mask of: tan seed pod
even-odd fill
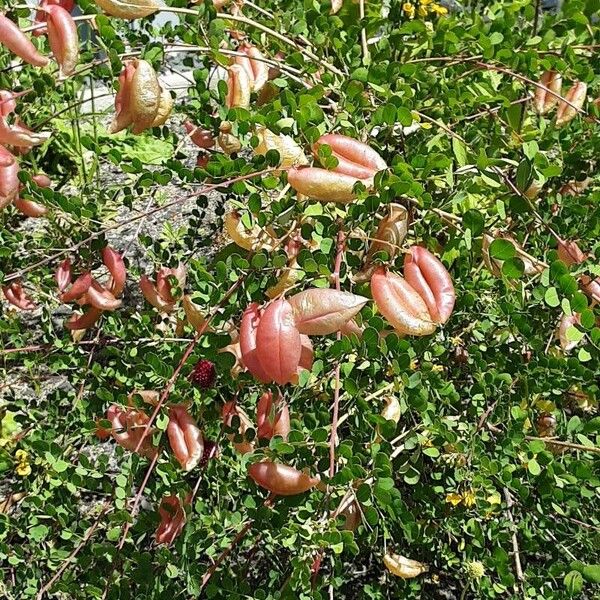
[[[534,106],[536,111],[540,114],[545,114],[551,110],[558,102],[558,98],[555,94],[561,94],[562,82],[562,76],[557,72],[549,70],[549,71],[544,72],[539,82],[554,93],[553,94],[542,88],[536,87],[534,99]]]
[[[108,15],[128,20],[132,20],[145,17],[151,15],[160,8],[160,4],[154,0],[95,0],[97,5]]]
[[[277,135],[265,127],[258,126],[255,133],[259,140],[259,144],[254,150],[255,154],[264,156],[270,150],[276,150],[280,156],[280,161],[279,166],[283,169],[287,169],[294,166],[308,165],[308,161],[301,147],[289,136],[281,134]]]
[[[587,91],[587,84],[578,81],[569,89],[564,98],[570,102],[570,105],[563,101],[559,105],[556,117],[556,127],[561,127],[573,120],[585,102]]]
[[[226,104],[227,108],[233,108],[237,107],[246,108],[250,107],[251,81],[245,68],[238,64],[233,64],[228,69],[229,75],[227,84],[228,86],[228,91],[226,99]]]
[[[397,554],[389,553],[384,556],[384,563],[388,570],[395,575],[404,579],[410,579],[416,577],[429,570],[428,566],[418,561],[413,560]]]
[[[146,60],[135,60],[135,71],[131,83],[131,112],[133,123],[132,133],[137,134],[152,126],[158,111],[161,99],[161,88],[156,73],[151,65]]]
[[[398,423],[400,419],[401,415],[401,409],[400,404],[396,396],[389,396],[384,399],[385,401],[385,405],[381,412],[381,416],[387,420],[393,421],[394,423]]]
[[[164,87],[161,92],[159,103],[158,111],[152,124],[152,127],[159,127],[165,124],[171,114],[173,108],[174,102],[172,97],[169,91]]]

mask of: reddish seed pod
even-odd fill
[[[558,102],[558,98],[556,94],[560,95],[562,86],[562,76],[558,73],[554,71],[545,71],[540,80],[541,84],[553,92],[554,94],[540,87],[535,87],[534,106],[536,111],[540,114],[545,114],[551,110]]]
[[[2,14],[0,14],[0,45],[3,45],[26,62],[39,67],[44,67],[49,64],[49,59],[39,53],[32,43],[19,28],[15,23]]]
[[[43,216],[47,214],[48,210],[45,206],[32,200],[20,198],[13,201],[13,206],[20,212],[24,215],[30,217],[34,218],[38,218]]]
[[[264,311],[260,319],[256,333],[256,351],[258,359],[263,370],[269,378],[281,385],[289,383],[296,374],[300,363],[301,351],[301,344],[300,333],[295,324],[292,307],[284,297],[270,303]]]
[[[195,421],[189,414],[186,407],[181,405],[171,407],[169,414],[169,422],[167,428],[167,434],[171,447],[176,458],[185,471],[190,471],[197,465],[203,456],[204,448],[202,435]]]
[[[58,288],[61,293],[65,291],[69,286],[72,280],[72,271],[71,264],[69,259],[65,259],[58,267],[55,273],[55,278]]]
[[[589,276],[581,275],[579,282],[581,288],[587,296],[596,302],[600,302],[600,276],[592,280]]]
[[[103,287],[94,279],[93,280],[86,293],[88,303],[93,307],[105,311],[113,311],[121,305],[121,300],[117,299],[111,292]]]
[[[344,204],[352,202],[356,197],[354,186],[359,181],[368,188],[372,187],[373,179],[361,179],[342,173],[314,167],[294,167],[288,170],[288,182],[295,191],[312,199],[327,202],[336,202]]]
[[[246,108],[250,107],[251,82],[246,70],[238,64],[233,64],[228,69],[229,74],[228,81],[228,91],[225,102],[228,109],[237,107]]]
[[[115,297],[119,297],[124,291],[127,274],[125,264],[121,255],[110,247],[106,246],[102,251],[102,260],[111,275],[111,279],[110,283],[107,287]]]
[[[418,246],[412,246],[404,262],[404,273],[407,283],[416,290],[427,305],[431,318],[434,322],[443,324],[450,318],[455,302],[455,293],[452,281],[448,272],[440,260],[425,248]]]
[[[351,293],[324,288],[312,288],[289,297],[289,303],[292,308],[296,325],[300,333],[311,335],[327,335],[338,331],[352,319],[363,307],[369,299]]]
[[[70,13],[71,13],[74,7],[74,3],[73,0],[43,0],[40,4],[40,9],[37,10],[35,15],[34,24],[46,23],[47,17],[47,13],[43,9],[51,5],[56,5],[60,6]],[[32,33],[35,37],[47,34],[47,27],[39,27],[32,31]]]
[[[347,136],[336,134],[328,134],[320,137],[313,146],[313,153],[318,159],[318,150],[321,145],[327,145],[331,148],[332,154],[338,161],[338,165],[332,170],[338,173],[342,173],[360,179],[367,179],[372,177],[379,171],[386,169],[387,165],[381,156],[368,145]]]
[[[436,325],[432,320],[425,302],[413,287],[406,282],[401,276],[392,273],[380,266],[373,274],[371,281],[371,289],[373,297],[378,308],[386,319],[399,333],[418,336],[429,335],[435,331]]]
[[[19,170],[19,166],[15,158],[10,152],[0,145],[0,210],[4,208],[15,200],[19,192],[20,184],[18,177]]]
[[[312,477],[292,467],[285,465],[268,461],[258,463],[254,463],[248,467],[248,474],[254,480],[256,484],[271,492],[276,495],[287,496],[299,494],[307,491],[316,485],[320,481],[320,477]]]
[[[146,435],[144,433],[146,425],[149,421],[149,417],[144,411],[131,408],[123,408],[116,405],[111,405],[107,412],[107,420],[111,421],[112,427],[111,433],[116,442],[124,448],[135,453],[138,443],[140,446],[137,452],[143,457],[152,458],[156,455],[157,449],[152,442],[153,428],[149,429]]]
[[[73,283],[69,289],[60,296],[61,301],[65,303],[71,302],[83,296],[88,290],[92,284],[92,275],[88,272],[83,272]],[[70,270],[70,264],[69,266],[69,272]],[[70,274],[69,279],[70,281]]]
[[[557,110],[556,121],[556,127],[561,127],[575,118],[585,101],[587,93],[587,84],[577,81],[567,92],[564,97],[571,104],[567,104],[567,102],[561,101]]]
[[[103,314],[102,310],[95,308],[89,308],[91,309],[79,316],[73,315],[65,324],[66,328],[74,331],[87,329],[93,326]]]
[[[581,315],[577,313],[574,313],[570,315],[564,314],[561,319],[558,328],[558,337],[562,350],[567,353],[574,349],[578,345],[581,340],[579,339],[569,339],[568,331],[580,323]]]
[[[276,404],[273,400],[273,395],[271,391],[264,392],[258,401],[256,419],[257,427],[257,436],[260,438],[270,439],[275,436],[279,436],[286,440],[290,430],[290,419],[288,406],[279,395]]]
[[[76,25],[69,11],[59,5],[50,5],[46,7],[47,14],[48,40],[53,54],[60,67],[60,76],[64,77],[73,73],[77,64],[79,56],[79,39]]]
[[[159,512],[160,522],[155,534],[157,544],[171,545],[175,539],[179,536],[186,522],[186,518],[185,511],[178,497],[176,496],[165,496],[161,501],[158,512]],[[186,503],[190,503],[188,498]]]
[[[2,288],[5,297],[8,302],[21,310],[28,311],[35,310],[37,307],[23,288],[21,284],[17,282],[14,282]]]
[[[242,316],[239,338],[242,361],[247,370],[257,379],[261,382],[265,383],[269,383],[271,379],[261,365],[257,351],[257,332],[262,314],[262,312],[257,303],[252,303],[247,307]]]
[[[559,240],[557,248],[559,259],[568,266],[571,266],[575,264],[579,264],[585,261],[587,257],[579,247],[577,243],[574,241]]]
[[[210,130],[203,129],[195,125],[189,120],[185,120],[184,125],[185,129],[193,143],[200,148],[207,149],[213,148],[215,144],[215,138]]]

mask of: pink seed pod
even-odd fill
[[[20,187],[20,183],[18,178],[19,166],[15,158],[10,152],[0,145],[0,211],[11,203],[17,198]]]
[[[336,202],[344,204],[352,202],[356,197],[354,186],[359,181],[368,189],[372,188],[373,184],[372,178],[362,179],[342,173],[314,167],[293,167],[288,172],[288,182],[295,191],[308,197],[317,200],[327,202]]]
[[[106,246],[102,251],[102,259],[111,276],[111,280],[107,287],[112,294],[117,298],[123,293],[125,286],[127,273],[124,261],[121,255],[109,246]]]
[[[593,279],[585,275],[582,275],[579,280],[580,286],[582,290],[587,296],[596,302],[600,302],[600,277]]]
[[[558,258],[568,266],[582,263],[586,260],[587,256],[579,247],[575,241],[559,240],[557,246]]]
[[[40,7],[35,14],[34,24],[46,23],[47,19],[47,13],[43,9],[50,5],[59,5],[71,14],[75,4],[74,4],[73,0],[43,0],[40,3]],[[32,35],[36,36],[41,36],[47,33],[47,27],[39,27],[32,31]]]
[[[63,78],[72,74],[75,70],[79,57],[79,38],[75,22],[69,12],[59,5],[49,5],[45,9],[48,14],[47,20],[48,36],[48,40],[53,54],[60,67],[60,77]]]
[[[68,290],[62,293],[60,297],[61,301],[65,303],[72,302],[80,298],[85,294],[86,294],[92,284],[92,275],[88,272],[83,272],[73,283]]]
[[[580,324],[580,314],[574,313],[571,315],[563,315],[560,321],[558,329],[558,337],[562,350],[567,353],[574,349],[578,345],[581,340],[580,339],[574,340],[570,340],[568,334],[568,330],[576,325]]]
[[[103,287],[94,279],[93,279],[86,293],[87,301],[92,307],[105,311],[112,311],[117,309],[122,304],[121,300],[116,298],[111,292]]]
[[[296,325],[300,333],[310,335],[326,335],[337,332],[357,314],[367,302],[367,298],[347,292],[324,288],[312,288],[289,297],[289,302],[292,308]]]
[[[248,467],[248,474],[254,480],[256,484],[276,495],[287,496],[303,493],[314,487],[320,481],[320,477],[312,477],[292,467],[285,465],[268,461],[258,463],[254,463]]]
[[[3,45],[26,62],[35,66],[44,67],[49,64],[49,59],[39,53],[32,43],[19,28],[15,23],[2,14],[0,14],[0,45]]]
[[[186,518],[185,511],[178,497],[176,496],[165,496],[161,501],[158,512],[159,512],[160,522],[155,534],[157,544],[171,545],[175,539],[179,536],[186,522]],[[188,504],[192,497],[185,502]]]
[[[169,313],[173,311],[176,305],[177,299],[173,296],[170,278],[173,277],[177,280],[177,285],[181,290],[185,286],[186,276],[186,270],[184,265],[180,264],[177,268],[170,268],[161,267],[158,272],[156,278],[156,284],[152,283],[149,278],[144,275],[140,280],[140,288],[144,296],[149,303],[160,311],[165,313]]]
[[[13,201],[13,206],[20,212],[24,215],[29,217],[36,218],[42,217],[48,213],[48,209],[43,205],[39,203],[28,199],[18,198]]]
[[[72,279],[72,272],[71,263],[69,259],[67,258],[60,264],[55,273],[55,279],[60,293],[65,292],[71,283]]]
[[[562,78],[561,74],[550,70],[545,72],[544,72],[540,80],[540,84],[551,90],[552,93],[540,87],[536,87],[534,98],[534,106],[536,111],[540,114],[545,114],[551,110],[558,102],[559,98],[556,96],[561,94],[562,82]]]
[[[240,45],[239,51],[247,56],[243,57],[236,56],[236,63],[241,65],[246,71],[251,82],[252,91],[259,92],[269,79],[269,69],[267,65],[264,61],[264,56],[257,48],[246,42]]]
[[[193,143],[200,148],[207,149],[213,148],[215,144],[215,138],[210,130],[203,129],[195,125],[189,120],[185,120],[184,125],[185,129]]]
[[[561,127],[573,120],[585,102],[587,91],[587,84],[578,81],[570,88],[564,97],[571,104],[567,104],[567,102],[561,101],[558,108],[556,118],[556,127]]]
[[[286,440],[290,430],[290,422],[289,409],[287,403],[279,396],[275,404],[273,400],[273,395],[271,391],[267,391],[261,395],[257,405],[256,424],[257,422],[257,436],[260,438],[270,439],[275,436],[279,436]]]
[[[48,188],[52,185],[52,181],[51,180],[47,175],[43,174],[37,174],[32,177],[32,181],[39,187],[44,188]]]
[[[14,282],[2,288],[5,297],[8,302],[21,310],[28,311],[36,310],[37,306],[25,291],[20,283]]]
[[[258,359],[263,370],[268,376],[278,384],[283,385],[291,381],[296,374],[299,366],[301,354],[301,346],[300,333],[295,325],[293,311],[289,303],[284,297],[270,303],[263,312],[256,333],[256,351]]]
[[[0,90],[0,117],[5,117],[12,113],[16,110],[16,96],[12,92],[5,90]]]
[[[250,107],[251,82],[246,70],[238,64],[233,64],[228,69],[229,76],[227,84],[228,86],[228,91],[225,102],[228,109],[237,107],[246,108]]]
[[[258,357],[256,336],[262,313],[257,303],[252,303],[247,307],[242,316],[239,338],[242,361],[246,369],[259,381],[265,383],[269,383],[271,379],[262,366]]]
[[[95,325],[102,315],[103,311],[96,308],[91,308],[86,312],[79,316],[74,315],[65,323],[65,327],[70,330],[75,331],[88,329]]]
[[[170,407],[169,414],[169,422],[167,428],[167,433],[171,448],[177,460],[185,471],[190,471],[197,465],[203,456],[204,448],[202,435],[195,421],[189,414],[186,407],[182,405]]]
[[[375,270],[371,279],[371,289],[373,297],[378,309],[386,319],[399,333],[416,336],[429,335],[435,331],[436,325],[432,320],[425,302],[414,288],[402,277],[387,271],[384,267],[380,267]]]
[[[116,442],[124,448],[132,452],[136,452],[136,448],[140,443],[138,454],[147,458],[153,458],[157,452],[157,448],[153,445],[152,440],[153,429],[151,427],[146,434],[144,434],[145,428],[149,421],[149,417],[144,411],[131,408],[123,408],[113,404],[109,407],[106,417],[112,424],[112,428],[111,433]]]
[[[416,290],[427,305],[431,318],[434,322],[442,324],[448,320],[453,310],[455,302],[455,293],[453,284],[448,272],[440,260],[425,248],[418,246],[412,246],[404,262],[404,275],[407,282],[412,288]]]
[[[133,118],[131,98],[132,81],[136,70],[134,61],[128,61],[125,65],[119,77],[119,89],[115,97],[115,116],[109,128],[109,133],[116,133],[130,126],[133,122]]]
[[[318,159],[318,150],[321,145],[327,145],[331,148],[332,154],[338,161],[338,165],[333,170],[334,172],[341,173],[360,179],[367,179],[372,177],[379,171],[387,169],[387,165],[381,156],[369,146],[350,137],[337,134],[328,134],[320,137],[313,146],[313,155]]]

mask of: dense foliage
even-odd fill
[[[72,598],[543,598],[594,597],[599,588],[600,506],[599,453],[600,309],[583,284],[600,276],[600,107],[599,0],[570,0],[559,11],[537,12],[540,1],[454,2],[248,2],[221,7],[170,0],[155,14],[133,20],[107,16],[92,0],[79,0],[80,55],[73,73],[59,77],[55,61],[44,67],[25,64],[0,45],[0,89],[23,93],[17,100],[18,117],[33,131],[51,131],[49,138],[18,157],[22,196],[48,209],[42,218],[26,217],[9,204],[0,213],[0,285],[20,284],[36,307],[25,312],[2,299],[0,413],[0,596]],[[314,363],[293,385],[262,384],[244,369],[229,348],[247,305],[267,302],[282,274],[292,279],[288,297],[307,288],[339,288],[369,298],[357,317],[362,334],[313,336]],[[443,261],[454,283],[457,301],[449,321],[421,338],[396,334],[377,309],[364,268],[368,249],[390,202],[403,206],[410,218],[406,241],[368,257],[400,274],[408,247],[422,245]],[[277,151],[257,153],[264,129],[290,136],[312,163],[311,146],[322,134],[339,133],[367,143],[388,163],[369,186],[357,185],[352,203],[319,202],[300,196],[289,185]],[[77,275],[91,269],[105,283],[102,249],[108,245],[125,257],[127,280],[119,308],[105,312],[85,332],[66,329],[74,305],[60,301],[54,272],[67,257]],[[125,61],[137,57],[153,65],[164,88],[179,75],[172,114],[163,126],[110,133],[114,96]],[[239,415],[223,424],[222,405],[232,400],[254,420],[257,400],[267,390],[280,390],[289,407],[291,430],[287,438],[257,439],[251,426],[245,436],[255,450],[240,455]],[[227,108],[227,67],[243,39],[259,49],[277,72],[246,107]],[[170,449],[167,432],[172,404],[183,404],[217,449],[188,472]],[[321,483],[303,494],[271,496],[248,476],[249,465],[266,457],[321,477]],[[562,98],[577,81],[587,84],[587,99],[569,122],[557,127],[554,111],[539,115],[532,99],[546,70],[562,74]],[[137,454],[115,444],[106,410],[112,405],[140,409],[152,416],[154,453]],[[160,503],[165,496],[177,496],[186,523],[172,543],[156,544]],[[146,274],[151,294],[160,267],[174,268],[186,265],[187,282],[173,272],[163,277],[173,294],[154,299],[162,312],[144,300],[138,283]],[[16,1],[1,0],[0,11],[25,30],[36,14]],[[386,568],[391,552],[419,562],[406,580]],[[187,119],[221,142],[201,150],[190,142]],[[250,249],[232,242],[223,223],[233,210]],[[291,275],[285,245],[292,237],[300,244]],[[327,169],[337,165],[329,150],[323,147],[314,161]],[[583,254],[573,261],[560,244],[575,240]],[[51,53],[46,35],[31,37],[44,56]],[[135,391],[157,391],[160,403],[151,405]],[[51,178],[51,187],[39,187],[31,178],[43,172]],[[258,233],[267,233],[272,245],[256,243]],[[360,518],[348,524],[348,503]]]

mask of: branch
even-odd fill
[[[524,577],[521,564],[519,547],[516,532],[516,528],[512,512],[512,507],[514,503],[509,491],[507,487],[503,487],[503,493],[507,506],[507,512],[509,520],[511,524],[512,534],[511,538],[513,550],[513,556],[515,564],[516,576],[519,581],[523,581]]]

